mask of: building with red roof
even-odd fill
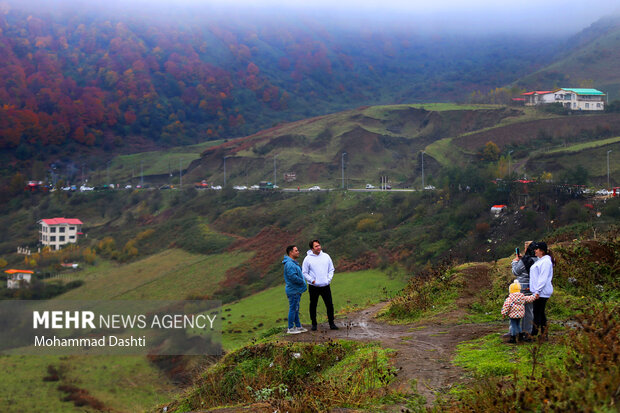
[[[24,287],[31,283],[32,276],[34,272],[29,270],[9,269],[4,272],[8,274],[7,279],[7,289],[16,289]]]
[[[77,243],[79,235],[82,235],[82,221],[75,218],[53,218],[49,219],[43,219],[38,222],[40,224],[39,237],[39,242],[45,246],[49,246],[53,250],[57,250],[69,243]]]

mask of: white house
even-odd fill
[[[83,223],[78,219],[72,218],[54,218],[50,219],[43,219],[39,221],[40,226],[39,235],[39,242],[45,246],[49,246],[53,250],[57,250],[69,243],[77,243],[79,235],[82,235],[82,227]]]
[[[7,289],[17,289],[22,287],[30,284],[33,271],[25,270],[19,270],[12,269],[4,271],[8,274],[7,285]]]
[[[527,92],[522,94],[525,98],[525,106],[533,106],[541,104],[557,103],[561,103],[565,108],[576,111],[600,111],[604,110],[605,98],[606,95],[602,92],[595,89],[577,88],[562,88],[551,91],[539,91]]]
[[[491,208],[491,213],[492,213],[497,216],[498,215],[499,215],[507,210],[507,205],[501,204],[497,205],[493,205]]]

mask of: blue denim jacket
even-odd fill
[[[307,290],[307,285],[304,277],[303,276],[301,267],[299,263],[291,258],[287,255],[285,255],[282,263],[284,266],[284,278],[286,286],[285,287],[286,294],[301,294]]]

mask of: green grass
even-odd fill
[[[225,319],[222,323],[223,329],[223,345],[225,349],[234,349],[250,342],[253,338],[257,338],[269,330],[278,327],[284,331],[287,325],[288,309],[288,302],[282,285],[258,293],[234,303],[224,306],[222,314]],[[385,290],[389,294],[401,289],[406,284],[402,279],[389,277],[384,273],[378,270],[367,270],[356,272],[335,274],[331,287],[335,310],[342,317],[343,312],[367,306],[386,298]],[[304,293],[301,300],[300,313],[301,322],[306,325],[310,323],[308,311],[308,294]],[[323,323],[327,322],[324,304],[320,299],[317,314],[317,321]],[[228,333],[229,330],[240,331],[240,333]]]
[[[611,138],[577,144],[566,147],[553,149],[546,153],[576,152],[581,151],[585,149],[595,148],[615,143],[620,142],[620,136]]]
[[[222,140],[210,141],[194,145],[171,148],[166,150],[146,152],[128,155],[120,155],[114,158],[110,165],[110,179],[115,182],[129,180],[133,176],[139,179],[141,171],[141,164],[144,175],[159,175],[166,174],[170,171],[178,177],[180,164],[182,169],[186,169],[193,160],[199,159],[202,152],[209,147],[221,144]],[[100,174],[106,174],[108,170],[101,170]]]
[[[433,158],[443,166],[446,167],[458,164],[458,161],[456,164],[455,162],[461,152],[460,148],[452,143],[452,138],[447,138],[439,140],[432,143],[425,148],[426,154]]]
[[[364,115],[378,119],[385,119],[389,114],[391,112],[395,110],[402,110],[410,108],[423,109],[430,111],[443,111],[466,110],[497,109],[503,107],[500,105],[466,104],[444,103],[425,103],[423,104],[413,104],[391,105],[380,105],[367,108],[362,111]]]
[[[75,412],[84,411],[84,409],[75,408],[72,403],[61,402],[62,393],[57,390],[58,382],[43,382],[43,377],[47,376],[47,365],[59,363],[59,357],[45,356],[34,357],[30,356],[6,356],[0,356],[0,381],[2,385],[0,392],[0,411],[33,412],[41,411],[41,407],[45,406],[46,411],[53,412]]]
[[[481,376],[504,376],[512,374],[516,368],[521,375],[530,375],[532,370],[531,351],[533,344],[523,345],[512,345],[504,343],[500,334],[495,333],[481,338],[459,344],[457,348],[453,363]],[[562,358],[566,350],[563,345],[542,344],[540,358],[548,366],[552,365],[558,368],[562,366]],[[540,366],[536,370],[540,374]]]
[[[161,300],[183,300],[189,295],[204,296],[212,293],[222,279],[229,268],[236,266],[250,257],[252,253],[232,253],[209,255],[192,254],[178,249],[170,249],[138,261],[123,265],[115,265],[108,263],[88,269],[84,274],[85,284],[56,298],[63,300],[120,300],[138,299]]]
[[[73,356],[62,362],[68,366],[67,375],[68,381],[77,381],[79,387],[89,390],[90,394],[101,401],[107,406],[115,410],[132,412],[143,411],[154,405],[166,402],[172,395],[174,387],[168,378],[157,367],[153,365],[143,356],[89,356],[81,357]]]
[[[141,411],[155,404],[163,402],[171,397],[173,386],[167,378],[144,357],[130,356],[115,357],[109,356],[68,357],[50,356],[0,356],[0,381],[2,385],[0,392],[0,410],[20,412],[95,412],[93,408],[77,407],[71,402],[61,401],[67,395],[56,388],[61,384],[70,384],[88,391],[90,395],[99,400],[114,411],[125,412]],[[61,381],[42,381],[48,374],[47,368],[49,364],[64,371],[65,378]]]

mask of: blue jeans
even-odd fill
[[[301,293],[295,294],[287,294],[288,299],[289,303],[288,326],[289,329],[295,327],[301,327],[299,316],[299,309],[300,305]]]
[[[522,333],[521,324],[521,318],[510,318],[510,335],[514,336],[519,334]]]

